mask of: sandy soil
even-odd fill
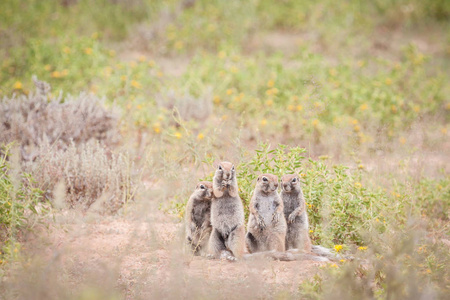
[[[116,289],[128,299],[145,298],[167,295],[176,297],[210,295],[216,291],[219,298],[234,295],[238,290],[240,295],[272,294],[282,290],[295,293],[303,280],[317,273],[324,262],[306,261],[284,262],[267,260],[230,262],[189,256],[183,253],[181,236],[182,224],[154,209],[152,215],[130,213],[126,216],[114,217],[103,217],[91,214],[84,214],[68,211],[58,213],[55,218],[56,224],[36,235],[25,244],[25,250],[30,260],[38,270],[52,269],[52,273],[68,291],[92,284]]]

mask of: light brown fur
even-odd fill
[[[195,190],[189,199],[186,206],[185,215],[186,239],[188,244],[195,255],[205,254],[212,229],[210,220],[211,210],[211,200],[213,196],[213,186],[211,182],[204,181],[198,183]]]
[[[263,174],[258,177],[256,185],[250,204],[250,213],[247,229],[246,242],[247,248],[250,253],[275,250],[281,252],[285,250],[285,239],[287,227],[283,212],[283,203],[277,191],[278,185],[278,177],[271,174]]]
[[[236,176],[236,171],[232,163],[228,162],[222,162],[218,164],[213,180],[213,190],[214,196],[211,207],[211,217],[212,231],[209,242],[209,247],[210,257],[215,258],[219,258],[224,256],[229,260],[235,260],[242,257],[245,246],[245,236],[244,211],[242,202],[238,194],[238,188]]]
[[[284,214],[288,225],[286,237],[286,249],[297,249],[304,252],[311,252],[311,241],[309,237],[309,228],[308,217],[306,209],[305,202],[298,175],[296,174],[289,174],[283,176],[281,181],[282,187],[281,197],[284,204]]]

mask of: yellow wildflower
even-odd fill
[[[357,188],[361,188],[362,186],[363,185],[359,182],[355,182],[354,186]]]
[[[197,140],[200,140],[204,139],[204,134],[203,133],[199,133],[197,137]]]
[[[364,169],[365,168],[364,165],[360,164],[361,165],[358,165],[359,170],[360,169]]]
[[[20,81],[16,81],[14,84],[13,88],[14,86],[14,90],[15,89],[19,90],[23,88],[22,83]]]
[[[235,66],[232,66],[230,69],[231,72],[233,73],[237,73],[239,69]]]
[[[142,105],[140,104],[138,104],[137,107],[138,110],[141,110],[142,109]]]
[[[334,248],[336,252],[340,252],[343,248],[343,246],[341,245],[335,245]]]
[[[363,111],[368,109],[368,105],[365,103],[360,106],[360,110]]]
[[[219,96],[215,96],[213,99],[213,100],[215,104],[219,104],[220,102],[220,97]]]
[[[145,62],[146,61],[146,57],[144,55],[140,55],[139,57],[139,61],[141,62]]]
[[[262,127],[263,126],[267,125],[267,120],[266,119],[262,119],[260,123],[261,123]]]
[[[46,71],[50,71],[51,69],[51,65],[48,64],[44,66],[44,68]]]
[[[150,60],[148,63],[149,68],[150,67],[154,67],[155,65],[155,61],[154,60]]]
[[[397,108],[396,105],[392,105],[391,108],[392,112],[395,113],[397,112]]]
[[[226,52],[225,51],[221,51],[218,53],[218,57],[221,59],[225,58],[226,56]]]
[[[84,51],[87,55],[91,55],[93,51],[93,49],[89,47],[87,48],[85,48]]]
[[[319,120],[317,119],[313,119],[312,124],[313,126],[317,126],[319,124]]]
[[[294,111],[295,108],[294,105],[288,105],[288,110],[290,111]]]
[[[301,105],[297,105],[296,108],[297,111],[299,111],[303,110],[303,106]]]
[[[441,127],[441,133],[445,135],[446,133],[447,135],[447,128],[443,127],[442,129]]]
[[[158,134],[159,133],[161,132],[160,124],[161,123],[157,122],[155,124],[154,122],[153,128],[154,132]]]
[[[233,89],[227,89],[226,93],[227,95],[231,95],[233,93]]]
[[[357,248],[359,249],[358,250],[364,251],[368,249],[368,247],[366,246],[361,246]]]
[[[174,135],[177,139],[181,139],[182,138],[182,134],[181,133],[177,131],[177,133],[176,131]]]
[[[72,50],[68,47],[66,45],[63,49],[63,52],[67,54],[69,54],[71,51]]]
[[[267,82],[267,86],[270,88],[272,88],[273,87],[275,82],[273,81],[275,80],[271,79]]]
[[[278,94],[279,90],[276,88],[272,88],[272,92],[274,95]]]
[[[420,106],[419,105],[415,105],[414,104],[413,109],[416,113],[419,113],[420,111]]]
[[[273,101],[274,100],[271,99],[267,100],[265,104],[268,106],[272,106],[273,105]]]
[[[58,71],[54,71],[51,73],[51,77],[56,78],[60,78],[61,77],[61,73]]]
[[[391,85],[392,84],[392,80],[389,78],[388,77],[385,81],[386,85]]]
[[[401,138],[400,136],[399,141],[401,144],[405,144],[406,142],[406,138],[402,137]]]
[[[66,69],[64,69],[61,73],[62,76],[67,76],[68,74],[68,70]]]
[[[97,39],[99,36],[98,32],[94,32],[93,34],[92,32],[91,38],[93,39]]]
[[[132,80],[131,82],[131,86],[132,86],[137,89],[141,89],[142,88],[141,84],[137,81],[136,80]]]

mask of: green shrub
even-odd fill
[[[390,200],[383,191],[377,191],[370,188],[365,188],[362,184],[360,171],[350,172],[348,168],[342,165],[330,166],[326,164],[326,157],[316,160],[304,157],[306,150],[298,147],[290,148],[284,145],[280,145],[272,150],[268,144],[262,144],[255,152],[253,156],[243,156],[242,161],[236,166],[239,189],[239,194],[243,202],[246,215],[248,217],[248,207],[258,174],[267,173],[275,174],[280,177],[285,174],[296,173],[300,175],[303,192],[305,196],[310,223],[310,234],[315,243],[330,246],[337,244],[363,244],[362,234],[367,231],[384,232],[386,223],[383,213],[390,208]],[[176,215],[185,208],[179,203],[174,203],[172,209]],[[212,180],[212,173],[201,180]],[[397,209],[399,219],[405,213]],[[207,163],[212,164],[212,160]]]
[[[21,173],[19,168],[12,169],[11,164],[8,160],[12,144],[1,147],[0,164],[0,249],[3,254],[0,253],[0,262],[5,255],[8,258],[16,253],[18,249],[17,240],[19,231],[33,224],[37,217],[45,213],[44,207],[40,205],[43,199],[43,191],[35,187],[36,183],[33,177],[28,173]]]

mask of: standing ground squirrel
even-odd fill
[[[213,196],[213,186],[211,182],[202,181],[198,183],[195,190],[190,197],[187,203],[185,214],[186,236],[187,241],[195,255],[203,254],[206,250],[212,228],[210,220],[211,212],[211,200]]]
[[[255,189],[249,206],[250,212],[247,229],[246,243],[249,253],[274,250],[279,251],[285,251],[285,242],[287,226],[283,213],[283,203],[277,191],[278,185],[278,177],[271,174],[263,174],[258,177]]]
[[[238,193],[238,188],[235,169],[232,163],[228,162],[222,162],[218,164],[213,180],[213,191],[214,195],[211,206],[211,217],[212,231],[209,242],[209,250],[211,258],[219,258],[223,256],[229,260],[235,260],[242,257],[245,246],[245,219],[243,205]]]
[[[300,184],[300,180],[296,174],[289,174],[282,177],[282,190],[281,195],[284,205],[284,213],[287,223],[286,245],[286,249],[298,249],[305,252],[311,252],[311,242],[309,236],[309,226],[307,213],[303,193]]]

